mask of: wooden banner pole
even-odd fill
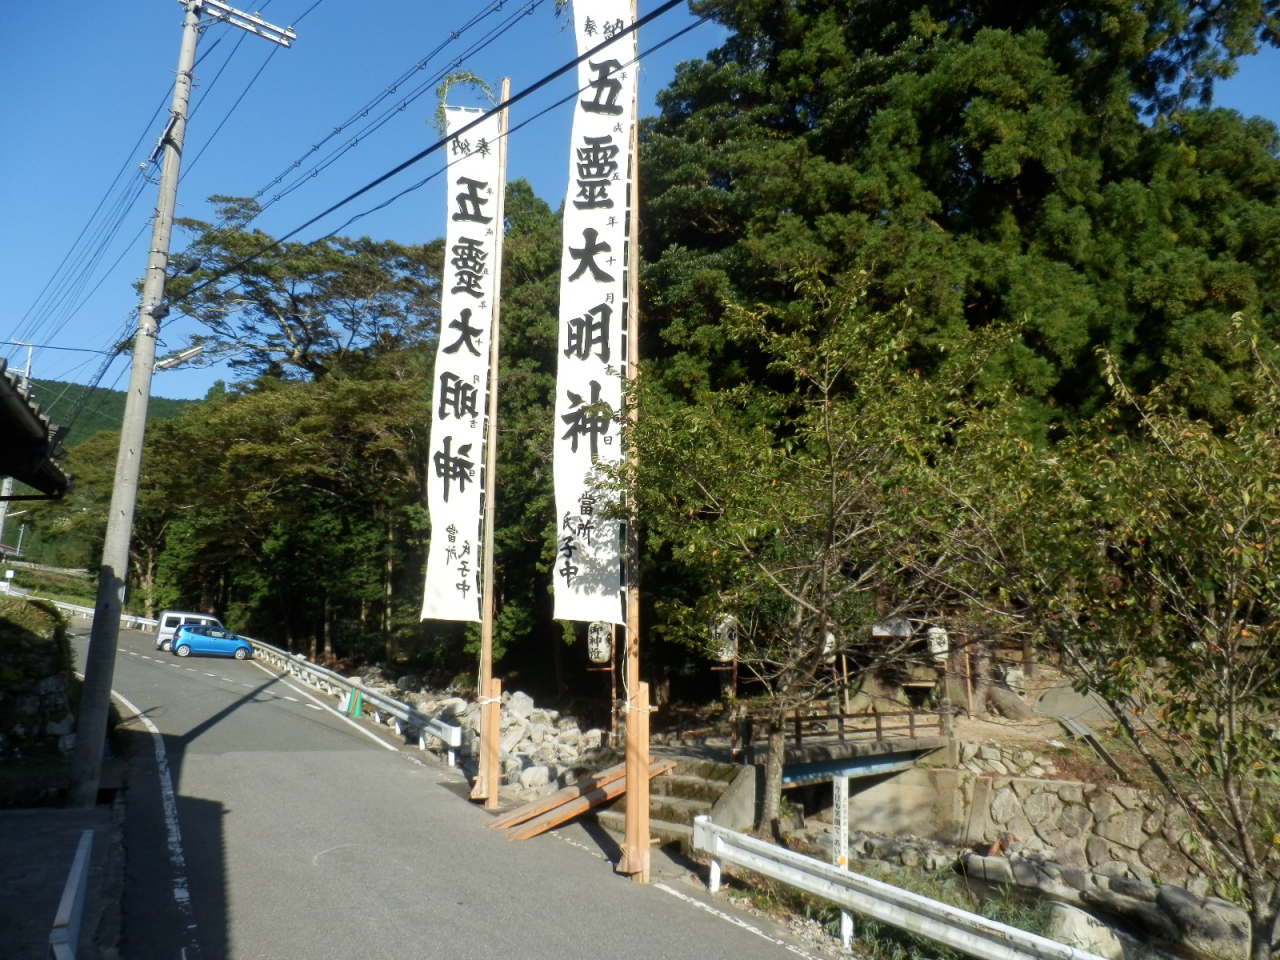
[[[495,269],[490,350],[485,453],[484,513],[480,670],[478,688],[481,699],[491,699],[492,666],[494,607],[494,535],[496,504],[496,473],[498,422],[498,400],[502,248],[504,219],[508,116],[505,106],[499,115],[498,162],[498,182],[495,186]],[[471,799],[484,801],[487,808],[497,806],[498,729],[500,714],[496,706],[491,713],[486,702],[481,710],[480,757]],[[505,105],[509,98],[510,78],[502,78],[500,103]]]
[[[627,447],[629,486],[625,554],[627,595],[626,664],[625,683],[628,711],[625,725],[627,772],[628,779],[623,854],[617,870],[631,875],[638,882],[649,883],[649,847],[650,843],[648,790],[649,744],[649,710],[648,687],[640,682],[640,635],[638,506],[636,499],[636,480],[637,452],[630,442]],[[636,388],[639,372],[639,264],[638,123],[634,114],[630,135],[630,190],[628,210],[627,295],[626,323],[628,396],[627,417],[632,426],[637,421]],[[636,2],[632,0],[632,21],[636,19]]]

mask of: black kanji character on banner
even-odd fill
[[[574,554],[578,548],[572,536],[564,536],[559,539],[558,546],[558,554],[564,558],[564,563],[557,572],[566,579],[566,584],[571,584],[573,579],[579,572],[578,566],[573,563]]]
[[[583,232],[584,244],[581,248],[570,247],[569,251],[573,259],[580,261],[578,266],[568,279],[573,282],[583,275],[588,268],[596,282],[612,282],[615,278],[607,273],[596,264],[595,257],[598,253],[611,253],[611,246],[607,242],[598,240],[598,231],[593,228],[585,228]]]
[[[626,25],[620,17],[611,22],[606,22],[603,27],[603,32],[606,40],[612,39],[626,29]]]
[[[462,237],[452,248],[453,256],[450,261],[456,272],[454,276],[454,285],[451,289],[451,293],[465,293],[478,299],[483,297],[483,291],[480,286],[481,280],[485,271],[485,263],[488,253],[483,247],[482,242],[471,238]]]
[[[464,598],[472,587],[469,581],[469,577],[471,570],[468,561],[464,559],[460,564],[458,568],[458,574],[461,579],[455,585],[456,589],[461,592]],[[464,551],[464,555],[469,553],[470,543],[468,542],[465,547]]]
[[[601,362],[608,363],[610,358],[609,338],[612,309],[608,304],[602,303],[590,309],[583,316],[570,319],[567,324],[567,336],[568,346],[563,352],[565,357],[575,357],[585,361],[590,355],[593,348],[597,348],[597,356]]]
[[[616,58],[601,62],[589,61],[589,67],[596,72],[596,78],[588,82],[595,97],[590,100],[579,100],[583,110],[592,113],[612,115],[623,114],[623,106],[615,102],[622,90],[622,82],[612,75],[621,69],[621,64]]]
[[[620,149],[612,143],[612,136],[584,137],[585,146],[577,149],[578,196],[582,199],[573,201],[577,209],[591,209],[612,208],[615,202],[609,195],[610,182],[616,180],[619,166],[616,159]]]
[[[467,481],[473,478],[474,463],[466,459],[470,454],[471,444],[460,445],[456,455],[451,454],[452,436],[446,436],[443,441],[443,449],[435,453],[433,457],[436,476],[443,480],[443,500],[448,501],[451,482],[457,481],[459,492],[463,492]]]
[[[459,330],[459,337],[454,343],[442,349],[443,353],[452,355],[456,353],[463,344],[474,357],[482,355],[473,340],[484,332],[482,328],[470,326],[469,322],[472,312],[469,308],[462,308],[459,318],[449,323],[449,329]]]
[[[451,143],[451,151],[454,156],[470,154],[470,146],[469,141],[455,137]]]
[[[477,403],[478,389],[451,372],[446,371],[439,377],[439,397],[438,418],[444,419],[451,414],[459,420],[478,417]]]
[[[571,452],[578,452],[578,437],[585,435],[589,438],[590,454],[593,459],[597,457],[599,437],[608,435],[612,421],[612,412],[607,405],[600,401],[600,384],[596,381],[590,381],[591,393],[591,400],[585,403],[582,397],[572,391],[566,391],[566,395],[575,409],[560,418],[570,427],[561,439],[571,439]]]
[[[489,202],[489,198],[480,195],[480,190],[487,190],[488,186],[487,182],[483,182],[464,177],[459,177],[456,183],[465,188],[464,192],[456,193],[455,199],[458,205],[458,212],[452,213],[452,220],[474,222],[486,224],[493,220],[493,216],[484,216],[481,207]]]

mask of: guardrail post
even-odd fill
[[[710,857],[710,865],[708,881],[708,890],[712,893],[718,892],[721,882],[721,862],[716,853],[717,846],[710,817],[706,815],[697,815],[694,820],[694,842],[695,848],[708,852]]]

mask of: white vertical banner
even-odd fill
[[[492,323],[500,267],[496,254],[501,226],[496,216],[501,188],[498,150],[499,112],[462,134],[455,132],[485,112],[474,108],[446,108],[448,147],[445,253],[441,299],[441,327],[435,368],[428,476],[428,503],[432,529],[421,618],[479,621],[482,524],[482,469]]]
[[[631,0],[573,0],[572,9],[579,56],[616,36],[616,40],[580,64],[571,140],[569,184],[565,206],[560,299],[558,372],[555,413],[554,478],[558,526],[554,573],[555,619],[626,623],[620,521],[603,517],[601,495],[591,484],[595,463],[614,464],[623,458],[618,419],[622,409],[622,375],[626,373],[626,285],[631,133],[635,122],[636,42],[634,33],[617,36],[632,23]]]

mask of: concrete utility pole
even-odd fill
[[[158,196],[139,313],[130,378],[103,551],[80,710],[70,768],[69,807],[93,807],[97,798],[125,585],[159,322],[168,311],[163,302],[174,208],[201,11],[286,47],[296,38],[291,29],[281,29],[215,0],[178,0],[186,12],[170,117],[160,143],[163,154]]]

